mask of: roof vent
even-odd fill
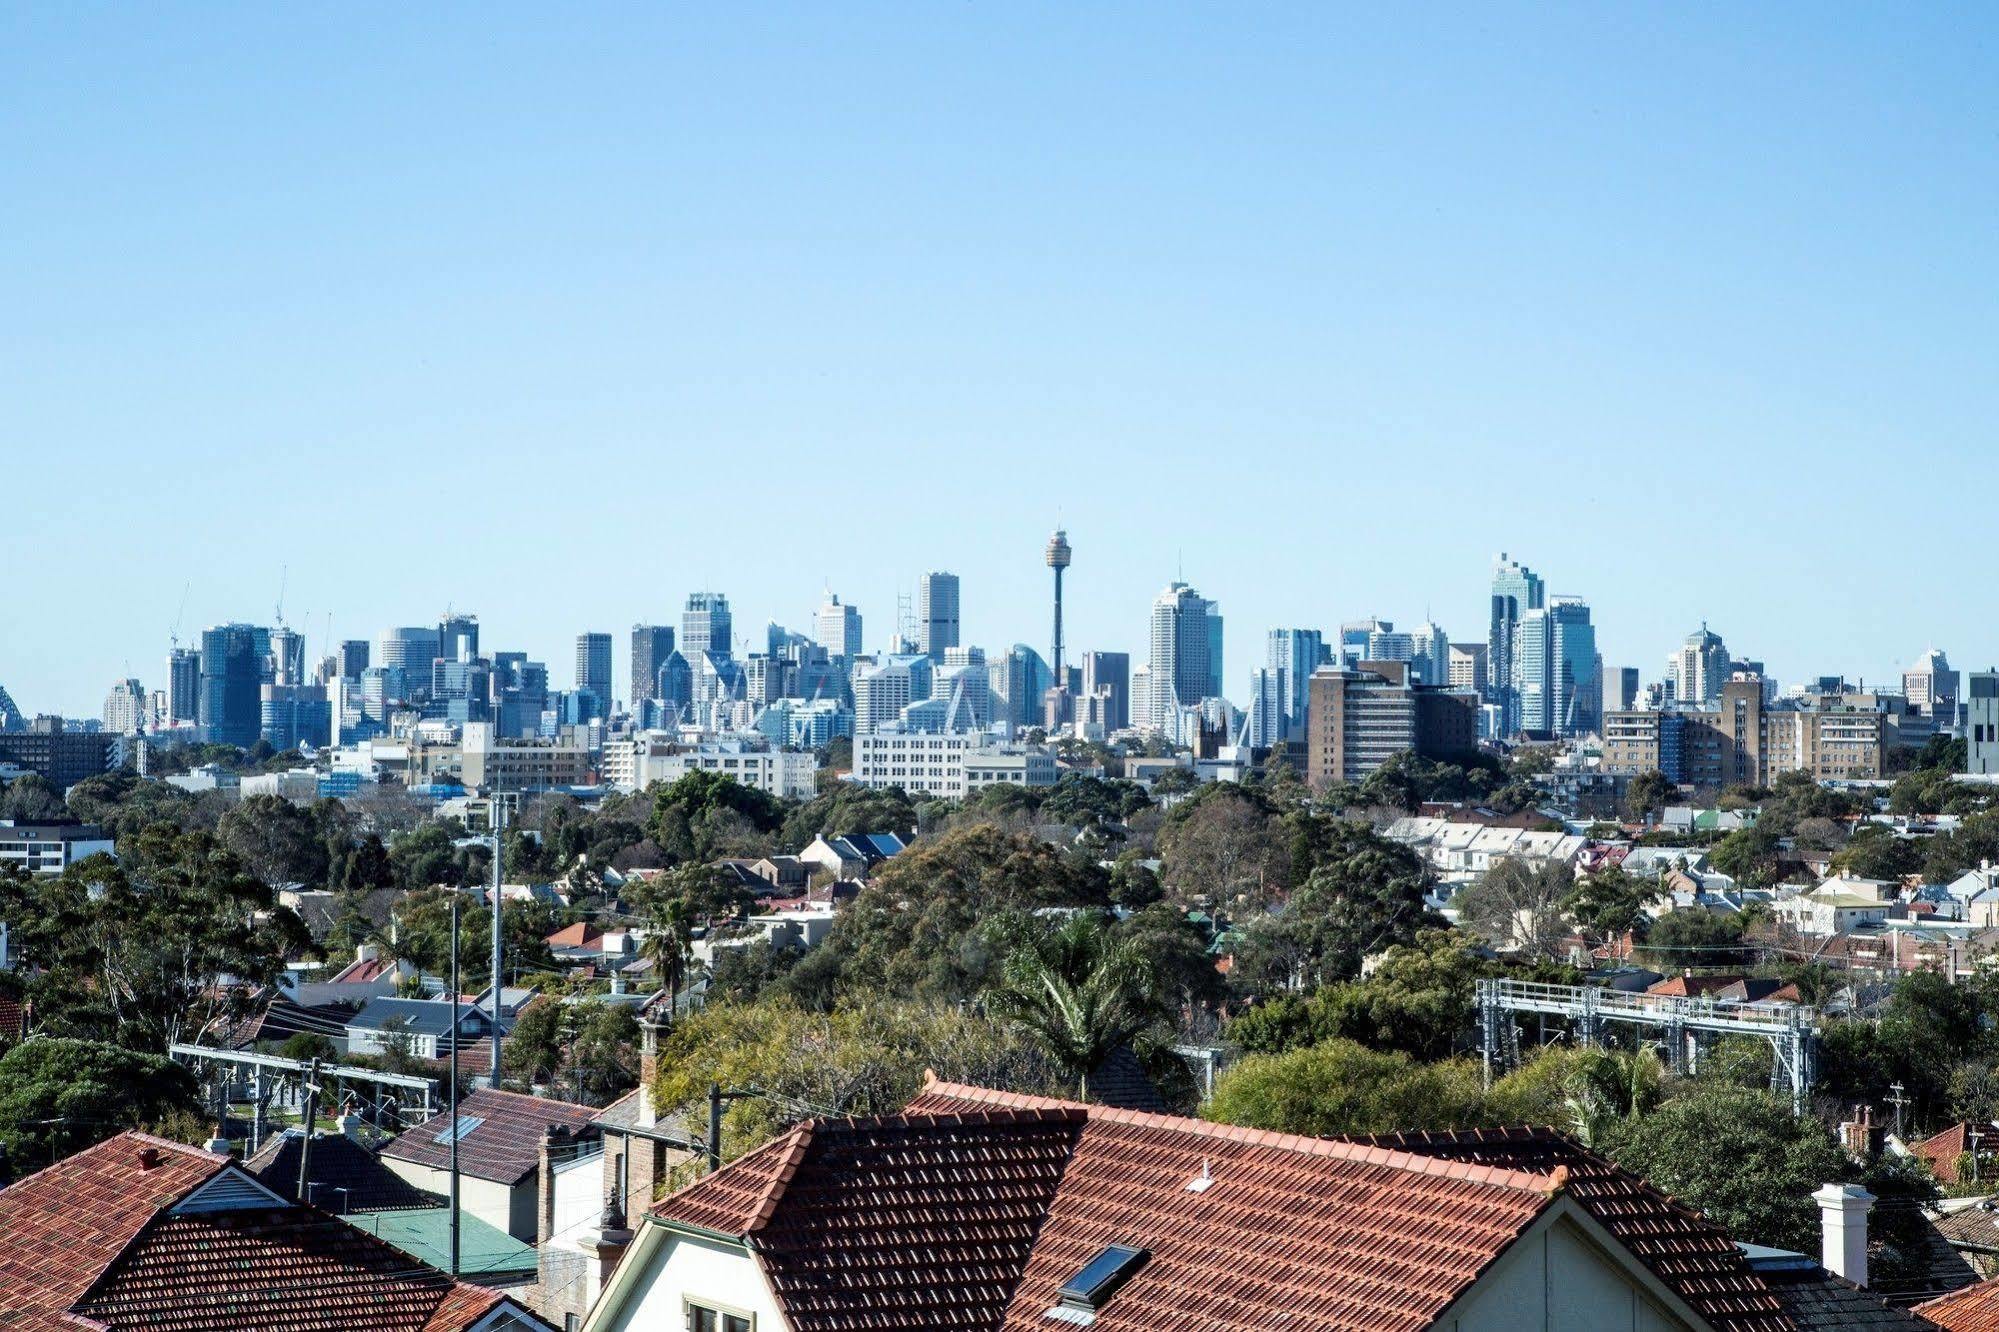
[[[1048,1317],[1080,1325],[1090,1324],[1117,1289],[1150,1257],[1147,1250],[1125,1245],[1110,1245],[1102,1249],[1058,1290],[1059,1305],[1047,1311]]]
[[[142,1171],[150,1171],[158,1167],[163,1159],[163,1154],[158,1148],[151,1146],[142,1146],[137,1153],[138,1163]]]
[[[1199,1194],[1204,1193],[1211,1187],[1215,1181],[1212,1173],[1210,1161],[1204,1157],[1201,1174],[1188,1182],[1185,1187],[1186,1191]]]

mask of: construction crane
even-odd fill
[[[288,581],[288,564],[281,565],[281,576],[280,587],[274,612],[274,622],[278,628],[284,627],[283,608],[284,599]]]
[[[184,583],[183,591],[170,632],[170,647],[177,649],[179,645],[179,629],[184,616],[185,606],[191,587],[191,582]]]

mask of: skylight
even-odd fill
[[[1093,1311],[1101,1309],[1118,1287],[1124,1283],[1149,1256],[1146,1250],[1124,1245],[1111,1245],[1104,1248],[1057,1291],[1063,1306],[1070,1309]]]
[[[484,1122],[483,1117],[475,1116],[458,1116],[452,1125],[437,1133],[433,1140],[441,1144],[448,1144],[455,1140],[461,1141]]]

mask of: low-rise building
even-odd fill
[[[1735,678],[1722,686],[1718,707],[1623,711],[1605,714],[1602,770],[1623,776],[1657,770],[1676,783],[1713,791],[1739,785],[1766,786],[1781,772],[1800,771],[1819,781],[1871,780],[1884,776],[1889,738],[1888,716],[1878,698],[1864,704],[1859,697],[1835,692],[1769,702],[1760,678]]]
[[[882,727],[853,737],[854,781],[867,786],[898,787],[913,795],[961,800],[998,781],[1034,787],[1052,787],[1060,779],[1053,753],[1038,746],[994,745],[984,735],[973,732],[922,733]]]
[[[528,1244],[536,1241],[539,1215],[539,1172],[542,1145],[550,1128],[562,1127],[575,1141],[587,1136],[597,1114],[595,1108],[483,1087],[460,1100],[455,1123],[447,1116],[411,1128],[387,1144],[380,1153],[383,1164],[417,1188],[433,1194],[448,1194],[452,1141],[456,1137],[463,1207],[468,1213]]]
[[[92,854],[115,854],[114,840],[103,827],[87,824],[30,824],[0,819],[0,863],[12,863],[31,873],[56,874]]]
[[[713,772],[784,799],[810,799],[816,792],[818,762],[814,754],[785,749],[774,744],[728,739],[688,745],[672,732],[645,731],[607,742],[604,753],[603,775],[605,783],[622,792],[642,791],[657,783],[671,783],[693,771]]]
[[[595,756],[586,742],[579,738],[543,739],[501,738],[492,722],[476,722],[465,725],[461,745],[461,777],[466,786],[501,794],[529,793],[589,784],[595,768]]]

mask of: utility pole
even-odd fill
[[[1899,1082],[1891,1084],[1889,1100],[1895,1109],[1895,1135],[1899,1140],[1903,1135],[1903,1108],[1910,1102],[1905,1093],[1905,1086]]]
[[[490,1085],[496,1090],[501,1087],[502,1065],[502,1042],[501,1038],[503,959],[503,878],[504,832],[506,819],[504,798],[497,791],[490,797],[489,822],[493,840],[491,930],[491,1041]]]
[[[452,1011],[448,1090],[449,1104],[449,1275],[456,1280],[460,1270],[461,1185],[459,1159],[458,1076],[458,1041],[461,1007],[458,949],[459,943],[460,893],[453,891],[450,909],[450,1000]]]

